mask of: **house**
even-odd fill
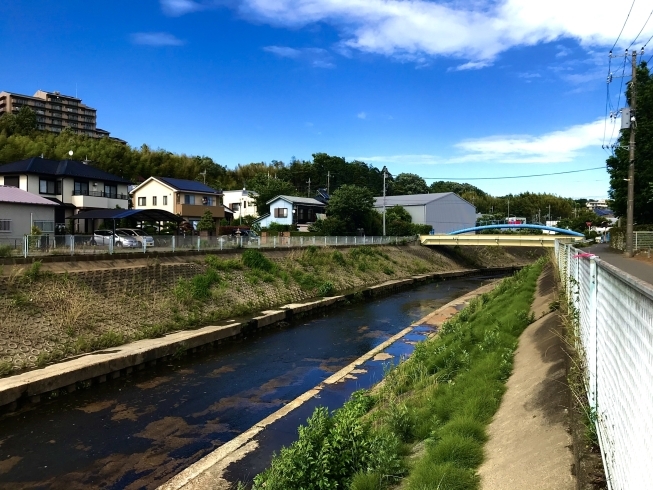
[[[306,228],[317,219],[316,215],[321,214],[325,212],[326,205],[316,199],[281,195],[276,197],[266,202],[270,207],[270,211],[253,222],[263,228],[267,228],[272,223],[276,223],[282,225],[295,225],[299,228]]]
[[[129,205],[128,180],[93,167],[86,161],[66,160],[58,161],[34,157],[0,166],[0,185],[11,186],[50,200],[61,205],[55,208],[55,224],[57,228],[66,225],[66,220],[81,210],[96,209],[113,209],[117,207],[127,209]],[[77,221],[75,231],[79,233],[91,232],[95,224],[86,221]]]
[[[205,211],[209,209],[215,221],[225,217],[225,211],[220,201],[222,192],[197,181],[162,177],[150,177],[131,191],[133,209],[161,209],[180,216],[195,228]]]
[[[59,205],[50,200],[18,188],[9,186],[0,186],[0,245],[10,245],[15,246],[17,240],[22,240],[23,236],[31,233],[32,226],[36,226],[45,234],[53,234],[55,230],[55,210]]]
[[[230,208],[233,212],[233,218],[237,220],[245,216],[251,216],[255,217],[258,215],[255,202],[255,198],[258,194],[252,191],[248,191],[244,188],[241,190],[237,190],[223,191],[223,197],[222,201],[224,206]]]
[[[374,208],[381,213],[385,204],[386,209],[397,205],[401,206],[412,216],[412,223],[430,225],[433,229],[433,233],[442,234],[466,228],[474,227],[476,222],[476,211],[474,206],[453,192],[424,194],[375,197]]]

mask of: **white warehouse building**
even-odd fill
[[[397,205],[401,206],[411,215],[413,224],[431,225],[435,234],[443,234],[466,228],[474,227],[476,223],[476,207],[453,192],[441,193],[406,195],[375,197],[374,209],[383,213],[384,201],[386,210]]]

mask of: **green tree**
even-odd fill
[[[369,188],[353,185],[343,185],[333,193],[328,203],[326,210],[327,217],[340,219],[345,224],[347,231],[352,232],[359,228],[364,228],[367,234],[373,234],[373,230],[376,231],[378,225],[375,221],[380,217],[379,213],[375,212],[373,207],[374,201],[374,196]]]
[[[408,223],[412,223],[412,217],[405,208],[399,205],[394,206],[386,209],[386,221],[400,221]]]
[[[197,225],[197,231],[204,231],[211,232],[215,230],[215,222],[212,215],[211,211],[207,209],[200,220]]]
[[[648,68],[647,63],[643,62],[637,69],[636,75],[637,109],[636,117],[637,121],[635,157],[634,203],[634,222],[641,224],[653,223],[653,79]],[[629,157],[629,149],[630,129],[623,129],[620,133],[614,155],[609,157],[606,162],[610,179],[609,197],[613,201],[612,208],[616,216],[624,217],[627,213],[627,196]],[[632,84],[629,83],[626,92],[627,103],[631,104],[631,96]]]
[[[27,135],[35,131],[37,127],[37,123],[36,116],[32,109],[27,106],[22,106],[18,112],[15,117],[15,129],[16,133],[23,135]]]
[[[259,174],[250,179],[247,185],[250,190],[254,191],[259,194],[254,199],[259,217],[269,212],[269,204],[266,203],[276,196],[283,195],[295,196],[297,192],[295,188],[291,183],[281,179],[271,178],[263,174]]]
[[[582,233],[587,232],[589,227],[587,224],[589,222],[593,226],[601,227],[608,226],[609,222],[604,218],[597,215],[592,211],[586,208],[580,211],[577,216],[560,220],[558,223],[558,227],[568,229]]]
[[[416,174],[408,173],[401,173],[396,176],[391,186],[390,186],[391,195],[402,195],[425,194],[429,192],[429,189],[424,179]]]

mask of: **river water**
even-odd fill
[[[426,284],[369,302],[343,306],[322,316],[256,334],[195,356],[186,356],[146,370],[5,415],[0,420],[0,488],[109,489],[155,488],[183,469],[231,439],[412,323],[443,304],[476,288],[489,279],[485,277],[461,278]],[[286,437],[292,440],[294,427]]]

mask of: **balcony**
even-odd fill
[[[112,209],[118,206],[125,209],[127,208],[129,196],[126,194],[110,193],[106,193],[102,191],[78,191],[72,191],[72,196],[71,203],[79,208],[101,208]]]
[[[212,213],[213,217],[220,219],[225,217],[224,211],[224,207],[220,205],[211,206],[207,205],[178,204],[176,204],[175,208],[175,212],[185,218],[199,218],[203,215],[206,210],[208,210]]]

